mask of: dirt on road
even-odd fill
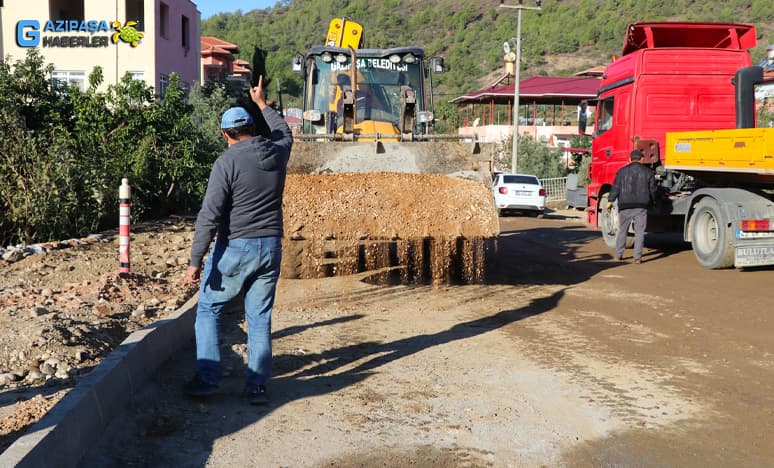
[[[647,236],[644,264],[614,261],[597,233],[584,228],[579,212],[556,211],[541,219],[516,217],[500,218],[501,232],[485,283],[462,285],[384,283],[384,272],[373,271],[329,278],[280,280],[274,319],[274,375],[269,387],[271,404],[254,408],[238,398],[244,371],[244,324],[238,310],[226,316],[222,351],[228,371],[220,394],[208,400],[184,398],[180,385],[194,373],[193,344],[165,364],[83,460],[83,466],[549,466],[767,466],[774,457],[769,434],[774,432],[774,349],[767,292],[774,279],[774,269],[709,271],[700,269],[687,246],[670,236]],[[144,309],[148,320],[178,300],[164,295],[186,267],[173,259],[188,252],[173,250],[162,258],[175,263],[171,268],[148,267],[143,285],[114,283],[107,288],[128,304],[135,289],[155,290],[158,306]],[[6,387],[0,395],[7,421],[51,403],[67,384],[51,376],[49,385]],[[83,284],[78,272],[84,262],[114,264],[114,244],[101,260],[100,243],[85,250],[61,250],[66,272],[45,268]],[[190,246],[191,220],[179,220],[148,232],[148,245],[172,245],[157,236],[180,237],[179,244]],[[2,268],[3,295],[18,290],[15,281],[37,277],[29,260],[13,263],[14,273]],[[20,307],[14,321],[46,324],[52,312],[37,315]],[[143,319],[121,310],[113,314],[114,330]],[[12,333],[32,336],[41,350],[50,336],[37,327]],[[75,317],[66,330],[96,320]],[[143,259],[142,236],[137,234],[137,255]],[[2,439],[15,436],[26,427],[20,424]],[[14,322],[3,312],[2,330]],[[87,302],[99,304],[99,293]],[[119,280],[107,275],[104,284]]]
[[[218,397],[202,400],[183,398],[179,385],[193,372],[193,347],[173,356],[84,462],[96,466],[423,466],[767,466],[774,457],[770,436],[774,422],[774,346],[766,291],[774,278],[774,270],[702,271],[685,245],[672,237],[648,236],[645,263],[614,262],[596,232],[587,230],[573,212],[555,212],[544,219],[502,218],[497,254],[500,259],[486,284],[451,286],[378,284],[371,272],[335,278],[281,281],[273,326],[275,363],[268,408],[251,407],[237,397],[243,376],[244,333],[240,313],[231,314],[223,347],[231,370]]]
[[[0,249],[0,451],[5,450],[24,430],[43,416],[83,376],[134,331],[162,318],[188,300],[197,291],[181,284],[188,261],[193,232],[193,217],[179,217],[132,227],[131,274],[118,275],[117,232],[111,231],[76,239]],[[386,173],[366,175],[340,174],[322,176],[288,175],[284,200],[285,228],[283,271],[285,277],[323,277],[379,268],[399,262],[412,265],[403,276],[402,282],[431,281],[437,283],[463,276],[474,280],[483,270],[482,243],[467,240],[496,237],[498,225],[489,190],[480,183],[432,174],[405,174]],[[429,200],[444,200],[420,211],[411,208]],[[453,278],[450,263],[464,264]]]

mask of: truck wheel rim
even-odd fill
[[[614,207],[608,212],[604,212],[602,216],[602,227],[605,233],[610,236],[616,236],[617,232],[617,211]]]
[[[708,253],[713,251],[718,241],[718,223],[714,216],[709,213],[703,213],[699,221],[699,226],[698,239],[701,250]]]

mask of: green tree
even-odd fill
[[[93,219],[80,210],[79,200],[83,187],[80,183],[78,161],[69,144],[66,128],[52,126],[39,132],[33,132],[27,129],[13,112],[3,108],[0,112],[0,125],[4,130],[4,136],[0,141],[0,225],[0,240],[4,244],[21,241],[28,242],[54,239],[62,232],[83,232],[93,226]]]
[[[578,185],[587,185],[590,181],[588,171],[589,164],[591,160],[591,156],[590,152],[591,146],[591,137],[584,135],[573,135],[570,140],[570,146],[573,148],[584,148],[590,150],[584,153],[578,152],[572,154],[574,169],[570,172],[574,172],[578,174]]]
[[[70,106],[66,90],[52,84],[47,78],[51,71],[51,66],[45,66],[39,52],[33,49],[12,67],[6,62],[0,63],[0,127],[4,130],[0,142],[0,240],[4,243],[39,239],[48,240],[62,230],[82,231],[92,225],[92,219],[77,212],[84,187],[78,175],[78,161],[73,151],[69,130],[65,124],[69,122]]]
[[[213,156],[213,160],[221,152],[225,150],[227,146],[221,134],[220,125],[220,119],[222,115],[232,104],[232,100],[223,86],[214,86],[207,90],[203,88],[196,82],[190,92],[188,98],[188,102],[191,107],[191,118],[193,125],[198,128],[204,143],[207,147]]]
[[[121,178],[128,178],[133,188],[133,218],[139,219],[197,206],[205,191],[210,165],[224,147],[216,122],[227,105],[227,98],[221,89],[213,91],[210,98],[199,94],[193,104],[189,103],[176,75],[172,73],[166,95],[161,99],[144,82],[132,80],[129,75],[105,91],[99,91],[103,73],[98,67],[89,75],[89,87],[84,91],[53,82],[50,77],[51,66],[45,66],[34,48],[24,59],[14,64],[0,63],[0,126],[5,131],[0,143],[0,240],[4,243],[35,242],[86,234],[107,226],[115,226],[117,219],[117,191]]]
[[[552,149],[545,143],[537,141],[529,135],[519,135],[519,142],[518,162],[517,172],[536,175],[539,179],[562,177],[566,176],[566,169],[561,158],[562,154],[561,150]],[[512,139],[508,139],[504,145],[501,159],[496,165],[496,169],[506,172],[510,172],[512,167]]]

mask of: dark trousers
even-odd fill
[[[647,208],[631,208],[629,209],[619,210],[618,214],[619,220],[619,227],[616,240],[616,257],[621,258],[623,254],[627,236],[630,225],[633,225],[635,234],[633,259],[640,259],[642,255],[644,243],[644,237],[647,219]]]

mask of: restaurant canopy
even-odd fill
[[[520,115],[531,123],[537,123],[540,115],[547,124],[560,125],[567,121],[571,114],[575,114],[577,106],[583,101],[596,99],[600,81],[599,77],[549,77],[537,76],[520,81],[519,93]],[[479,117],[481,125],[507,124],[511,122],[511,111],[513,106],[514,90],[512,75],[506,74],[487,87],[448,101],[457,105],[463,121],[467,122],[472,117]],[[504,80],[511,82],[503,85]]]

